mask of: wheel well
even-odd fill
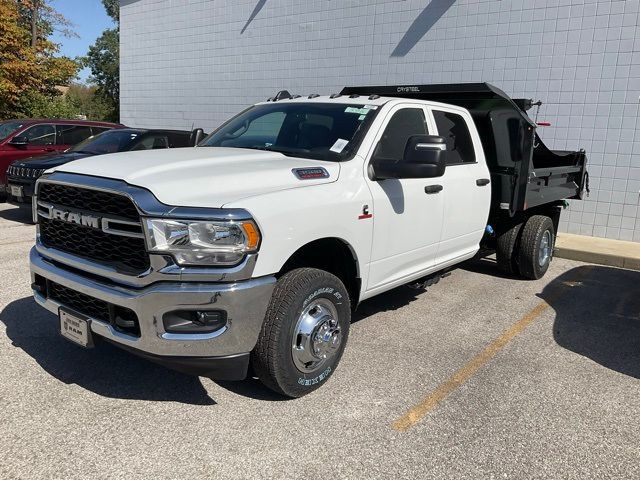
[[[296,268],[309,267],[324,270],[336,276],[342,281],[349,292],[352,308],[356,307],[359,301],[361,282],[359,276],[357,260],[352,248],[343,240],[336,238],[324,238],[309,243],[298,249],[284,264],[278,275],[278,277]]]

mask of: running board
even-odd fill
[[[419,290],[423,290],[438,283],[441,279],[447,277],[452,273],[449,271],[443,271],[423,277],[413,282],[408,284],[408,287],[414,289]]]

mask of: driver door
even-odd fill
[[[434,266],[441,235],[444,207],[443,194],[437,190],[443,178],[417,178],[373,180],[364,172],[373,198],[372,208],[374,227],[367,291],[373,294],[427,274],[430,268]],[[401,162],[407,141],[411,135],[434,135],[435,127],[425,108],[419,104],[401,104],[389,111],[374,143],[374,147],[367,157],[366,168],[375,154]]]

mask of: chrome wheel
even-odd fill
[[[311,373],[321,368],[325,362],[338,352],[341,342],[341,332],[336,308],[330,300],[323,298],[317,298],[304,307],[297,321],[292,342],[292,358],[297,369],[304,373]]]
[[[552,252],[552,238],[550,230],[546,230],[543,234],[540,244],[539,248],[538,257],[538,262],[541,267],[545,265],[549,260],[551,256]]]

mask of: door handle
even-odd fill
[[[443,186],[441,185],[428,185],[430,186],[425,186],[424,191],[425,189],[425,193],[430,194],[434,194],[438,193],[443,190]]]
[[[486,178],[476,179],[476,185],[479,186],[485,186],[489,184],[491,180]]]

